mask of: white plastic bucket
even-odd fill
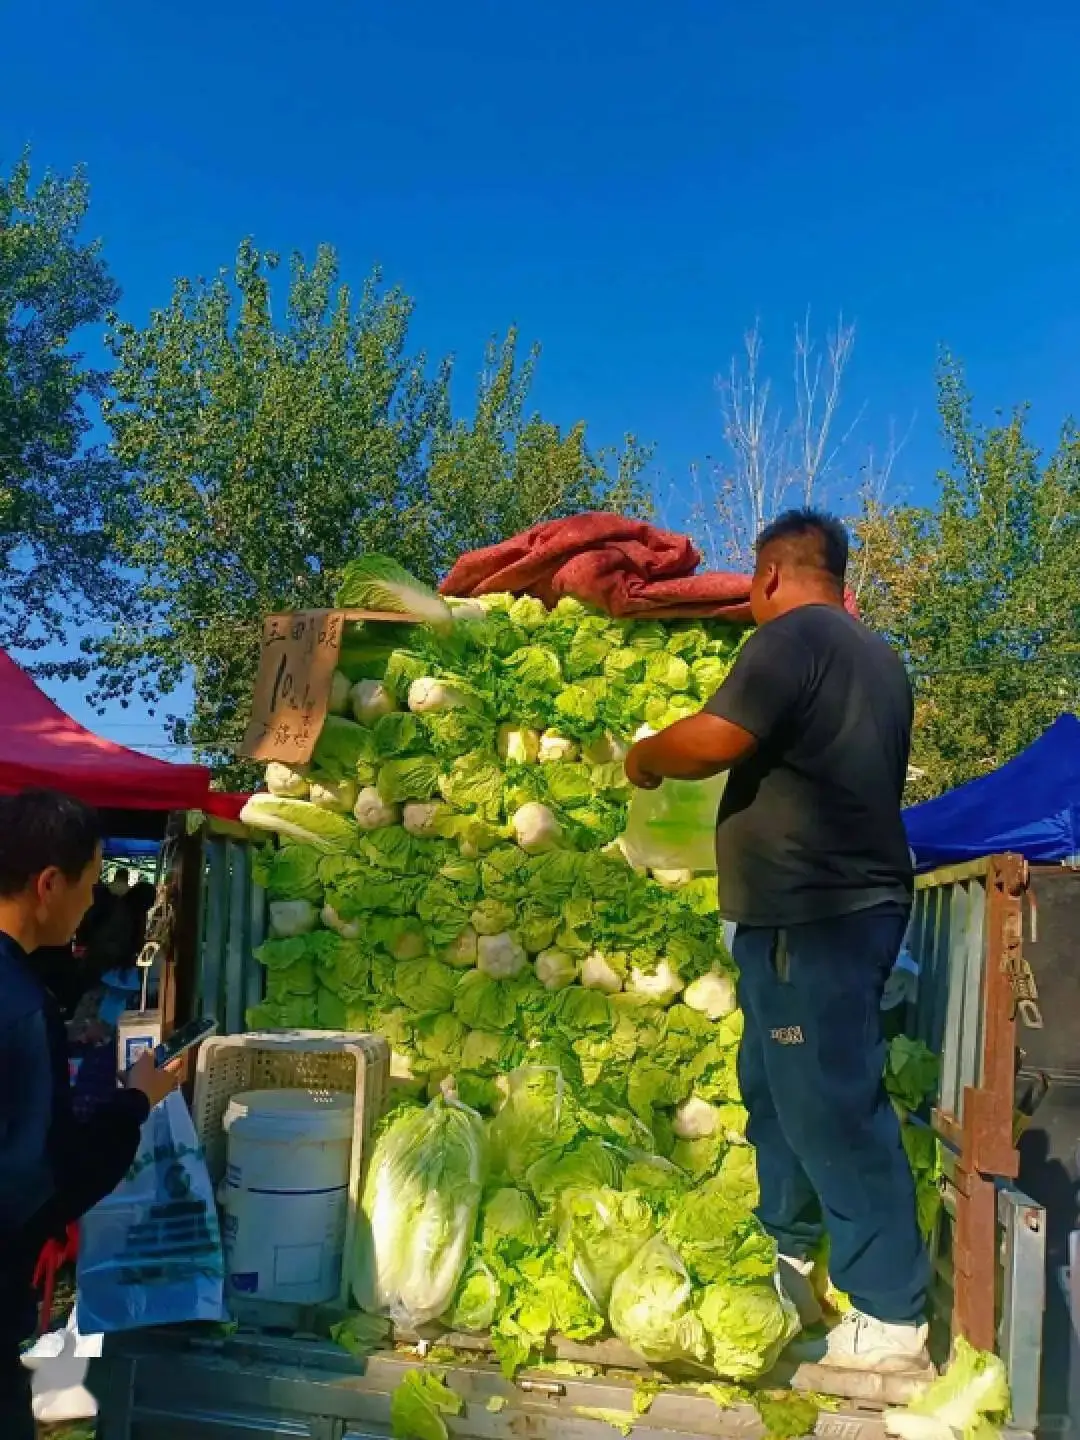
[[[348,1093],[313,1094],[296,1088],[247,1092],[231,1098],[223,1121],[227,1139],[227,1169],[223,1203],[227,1285],[233,1295],[272,1301],[314,1305],[335,1299],[340,1291],[353,1132],[354,1096]]]

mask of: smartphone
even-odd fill
[[[158,1069],[177,1059],[188,1050],[216,1033],[219,1025],[215,1019],[205,1017],[194,1021],[176,1030],[161,1044],[157,1046],[154,1052],[155,1063]]]

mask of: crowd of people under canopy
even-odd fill
[[[147,939],[147,922],[155,900],[155,886],[146,879],[125,869],[119,869],[95,886],[94,901],[71,946],[39,951],[34,955],[35,968],[56,999],[67,1021],[71,1022],[84,998],[100,989],[107,977],[128,978]]]

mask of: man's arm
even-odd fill
[[[60,1022],[37,1010],[0,1031],[0,1235],[21,1235],[24,1243],[35,1249],[97,1204],[121,1182],[136,1156],[142,1127],[153,1105],[176,1086],[176,1073],[156,1070],[150,1052],[138,1062],[127,1089],[119,1090],[84,1122],[73,1119],[70,1091],[54,1094],[54,1077],[64,1073],[57,1056],[63,1042]]]
[[[143,1126],[153,1107],[177,1086],[178,1068],[157,1070],[151,1050],[141,1056],[127,1077],[127,1084],[83,1121],[74,1120],[68,1094],[57,1108],[50,1150],[56,1184],[54,1211],[63,1224],[79,1218],[113,1191],[127,1174],[137,1154]]]
[[[655,788],[664,779],[701,780],[725,771],[751,755],[757,746],[767,740],[790,713],[804,692],[813,660],[807,649],[767,626],[753,634],[741,650],[728,677],[698,715],[684,719],[633,746],[626,759],[626,773],[631,783],[642,788]]]
[[[151,1111],[146,1095],[131,1089],[122,1089],[84,1120],[76,1120],[67,1113],[51,1145],[56,1194],[46,1212],[62,1225],[78,1219],[116,1189],[129,1170],[137,1154],[142,1126]]]
[[[640,788],[656,788],[664,778],[700,780],[719,774],[750,755],[757,745],[756,737],[742,727],[704,711],[697,715],[680,720],[655,735],[637,742],[627,754],[626,773],[631,783]]]
[[[11,1236],[20,1232],[26,1221],[51,1200],[55,1187],[48,1151],[53,1099],[52,1069],[49,1060],[48,1035],[43,1013],[30,1011],[0,1028],[0,1235]]]

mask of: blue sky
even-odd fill
[[[897,478],[908,493],[926,494],[938,459],[931,378],[941,342],[963,356],[982,409],[1033,401],[1038,433],[1049,434],[1075,402],[1080,284],[1075,56],[1080,14],[1065,3],[899,3],[697,0],[525,4],[226,1],[142,6],[57,0],[6,15],[7,64],[0,99],[0,164],[30,142],[37,163],[63,169],[85,161],[93,188],[92,218],[135,321],[166,299],[176,275],[214,273],[245,234],[282,251],[334,242],[346,277],[359,281],[376,261],[417,298],[416,342],[459,357],[459,384],[471,385],[486,336],[513,321],[545,347],[535,401],[557,421],[587,420],[595,443],[615,442],[628,429],[655,443],[661,484],[683,485],[689,463],[716,448],[719,425],[714,378],[759,315],[778,371],[786,374],[789,330],[808,308],[823,327],[842,309],[860,335],[846,390],[869,441],[915,421]],[[97,728],[129,743],[160,741],[157,725],[113,712]],[[85,720],[77,693],[62,699]]]

